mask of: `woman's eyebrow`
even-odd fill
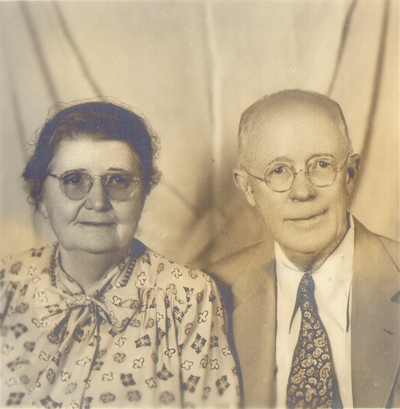
[[[108,168],[107,171],[119,172],[132,173],[127,170],[123,168]]]
[[[88,170],[84,168],[74,168],[72,169],[68,169],[62,172],[61,174],[64,174],[72,172],[85,172]]]

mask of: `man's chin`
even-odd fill
[[[292,235],[291,240],[282,241],[281,247],[285,254],[296,254],[302,258],[309,257],[311,258],[316,256],[325,250],[329,245],[329,240],[324,240],[320,239],[314,234],[307,234],[303,235],[297,235],[294,241]]]

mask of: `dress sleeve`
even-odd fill
[[[240,406],[240,398],[239,383],[236,366],[228,342],[227,332],[228,334],[226,311],[221,299],[220,293],[214,281],[206,274],[197,270],[188,271],[193,279],[193,287],[183,287],[188,305],[187,313],[183,317],[177,336],[180,353],[181,379],[184,407],[208,407],[217,408],[221,407],[234,408]]]
[[[31,282],[38,282],[42,273],[46,271],[48,264],[48,255],[51,249],[43,247],[41,248],[33,248],[19,254],[8,257],[0,261],[0,325],[4,325],[5,320],[11,321],[15,313],[19,314],[30,306],[26,303],[18,304],[28,297],[26,297],[27,290]]]
[[[22,264],[21,262],[17,261],[10,266],[6,261],[2,260],[0,263],[0,327],[2,328],[4,324],[5,318],[8,316],[12,316],[15,311],[15,306],[16,302],[15,297],[16,292],[20,285],[18,274],[21,268]],[[17,278],[13,281],[11,277]]]

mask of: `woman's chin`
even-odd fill
[[[63,242],[60,242],[60,245],[65,248],[66,251],[79,252],[99,255],[104,254],[108,254],[112,255],[119,254],[126,248],[128,249],[130,245],[130,241],[126,243],[121,243],[121,241],[109,237],[102,236],[91,239],[81,240],[76,241],[73,246],[63,246]]]
[[[130,248],[131,242],[136,229],[119,229],[114,225],[112,226],[98,226],[94,227],[88,226],[80,226],[72,232],[57,234],[59,244],[65,251],[72,252],[80,252],[92,254],[114,254],[119,255]]]

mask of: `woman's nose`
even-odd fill
[[[103,186],[101,178],[94,178],[92,186],[86,198],[85,205],[86,209],[92,209],[98,211],[106,211],[111,208],[111,204],[109,200],[108,196]]]
[[[304,170],[300,170],[296,172],[294,180],[289,194],[292,200],[302,201],[306,201],[311,199],[315,197],[316,191],[315,186],[311,183]]]

